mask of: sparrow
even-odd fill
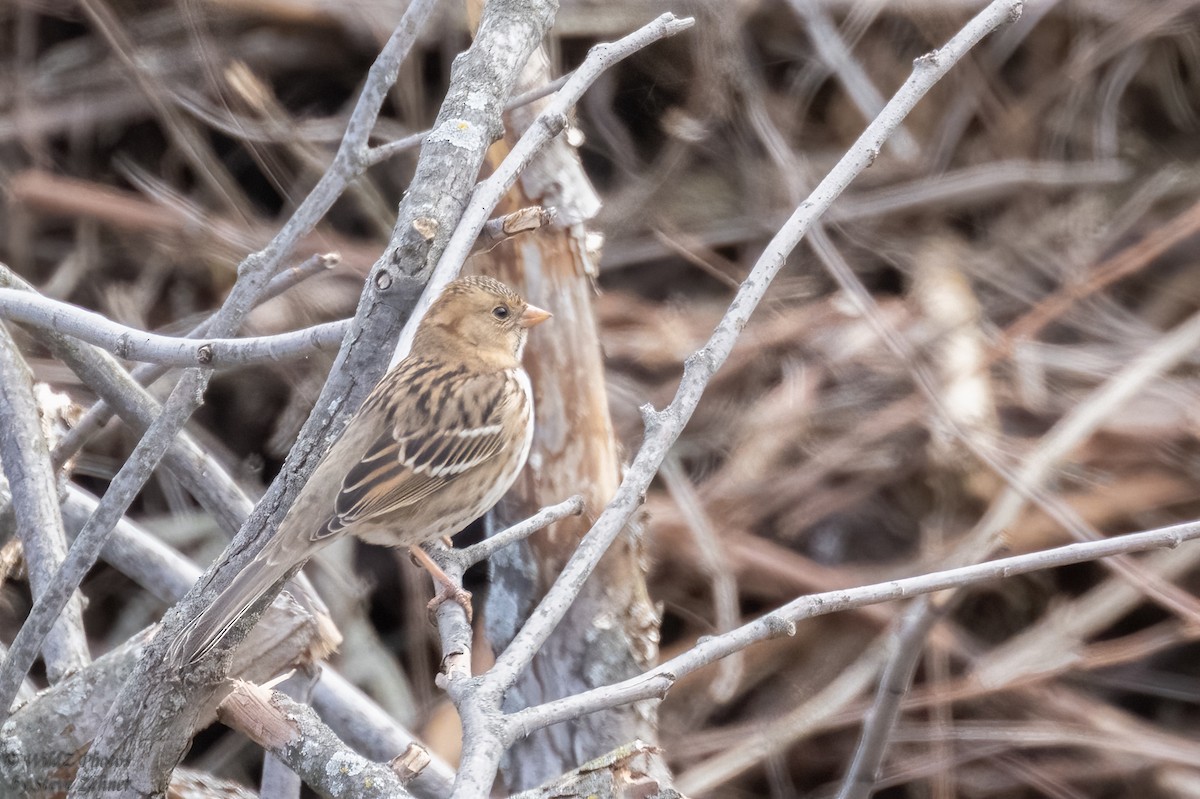
[[[533,434],[534,406],[530,382],[521,361],[529,329],[552,317],[549,312],[530,304],[506,285],[488,276],[470,276],[452,281],[432,304],[415,332],[410,354],[383,377],[323,457],[269,542],[173,643],[173,654],[193,663],[209,651],[268,590],[322,547],[349,534],[368,543],[409,549],[442,587],[430,608],[450,599],[461,602],[470,615],[469,594],[454,585],[418,545],[455,533],[493,507],[511,486],[528,458]]]

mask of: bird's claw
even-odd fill
[[[472,593],[462,588],[451,584],[443,584],[437,593],[427,606],[431,622],[436,625],[436,610],[447,601],[452,601],[458,604],[465,612],[468,623],[473,622]]]

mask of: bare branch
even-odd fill
[[[306,357],[322,350],[334,349],[340,342],[349,328],[349,320],[341,320],[287,333],[267,336],[239,338],[203,338],[166,336],[136,329],[114,322],[99,314],[28,292],[0,288],[0,317],[42,330],[68,335],[112,353],[118,358],[154,363],[164,366],[216,368],[247,365],[267,361],[277,362]]]
[[[314,689],[313,706],[321,717],[347,744],[375,761],[385,761],[420,744],[413,733],[399,725],[390,715],[337,672],[325,666],[320,679]],[[433,756],[407,786],[412,792],[426,799],[442,799],[450,794],[454,773],[447,763],[440,758]]]
[[[31,374],[6,327],[0,326],[0,464],[9,483],[16,520],[16,531],[21,542],[35,600],[44,596],[55,572],[66,557],[67,543],[57,497],[58,493],[47,444],[39,422],[40,412],[33,391]],[[46,641],[45,659],[50,682],[57,682],[63,675],[89,664],[90,658],[82,618],[82,603],[78,593],[74,592]],[[5,698],[5,713],[16,692]]]
[[[234,689],[218,706],[218,714],[223,723],[245,734],[266,750],[286,763],[310,786],[323,796],[344,799],[369,799],[389,797],[412,798],[411,794],[388,767],[368,760],[348,750],[308,706],[298,703],[283,695],[244,681],[236,681]]]
[[[483,227],[473,247],[473,252],[490,249],[516,235],[551,225],[554,221],[556,213],[553,209],[534,206],[523,208],[487,222]]]
[[[303,782],[299,774],[286,762],[268,750],[263,758],[262,775],[258,799],[299,799]],[[278,693],[294,701],[304,705],[310,704],[311,694],[315,680],[319,677],[319,671],[310,664],[306,668],[298,669],[276,687]],[[324,728],[321,732],[328,738],[336,742],[335,753],[344,746],[331,732]],[[224,700],[230,701],[232,696]]]
[[[824,592],[799,598],[771,613],[728,633],[703,640],[690,650],[639,676],[623,682],[511,714],[506,721],[510,738],[520,736],[539,727],[568,720],[604,707],[663,696],[678,679],[729,654],[757,642],[795,633],[795,623],[808,618],[953,588],[959,588],[1037,571],[1110,557],[1167,548],[1200,538],[1200,521],[1183,524],[1091,542],[1072,544],[1057,548],[855,588]]]
[[[53,453],[54,464],[60,466],[76,453],[111,419],[114,412],[110,404],[102,399],[93,405],[55,447]],[[312,276],[333,268],[340,262],[340,257],[335,252],[313,256],[275,276],[265,290],[259,302],[264,302],[278,296]],[[141,364],[131,372],[132,379],[143,386],[150,385],[170,370],[165,366]],[[202,335],[208,330],[210,321],[206,320],[188,332],[186,338],[192,338]],[[234,532],[247,514],[243,514],[234,527]]]
[[[386,761],[418,742],[415,737],[336,671],[325,665],[313,692],[313,706],[329,726],[349,745],[376,761]],[[136,523],[122,518],[102,552],[105,561],[140,585],[161,601],[174,602],[183,597],[201,574],[200,568]],[[419,796],[434,799],[448,795],[453,774],[444,761],[434,757],[408,786]],[[71,484],[64,507],[65,517],[81,526],[96,508],[97,498]],[[279,598],[268,613],[275,613],[277,621],[263,627],[278,627],[291,623],[283,612],[291,603]],[[120,684],[111,684],[105,693],[95,693],[94,705],[109,706]],[[91,725],[77,730],[84,742],[94,734],[100,719]]]
[[[511,799],[568,799],[588,797],[645,797],[652,799],[685,798],[670,788],[671,773],[661,749],[639,740],[635,740],[589,762],[546,785],[514,795]]]
[[[117,473],[98,509],[78,536],[59,569],[36,602],[13,642],[0,674],[0,719],[6,719],[19,685],[31,667],[46,636],[83,579],[94,564],[109,534],[159,462],[186,418],[199,404],[204,380],[199,370],[192,370],[183,376],[163,408],[163,413],[149,427],[129,458]]]
[[[415,320],[419,320],[432,301],[459,272],[493,210],[538,152],[566,126],[568,112],[599,76],[619,61],[657,41],[688,29],[695,23],[692,18],[679,19],[667,12],[642,28],[614,43],[596,45],[562,88],[556,92],[493,174],[476,186],[460,221],[441,256],[401,337],[392,362],[398,361],[410,349],[415,329]]]
[[[877,688],[875,697],[863,723],[863,731],[853,759],[843,779],[837,799],[868,799],[874,790],[879,769],[887,750],[887,744],[900,710],[902,700],[907,694],[928,633],[943,614],[944,606],[933,602],[927,593],[914,601],[905,611],[891,639],[891,651]]]
[[[567,83],[537,114],[490,178],[478,184],[458,228],[454,232],[422,298],[423,304],[457,273],[493,208],[515,183],[519,174],[565,125],[566,115],[585,89],[608,66],[667,35],[690,27],[692,20],[679,20],[668,13],[614,44],[595,45],[584,62]],[[471,629],[462,611],[446,603],[440,608],[437,617],[443,645],[443,667],[440,681],[458,710],[464,732],[464,755],[455,781],[453,797],[473,797],[488,793],[495,778],[502,750],[496,734],[503,692],[483,683],[470,680]],[[399,358],[409,349],[413,327],[410,321],[393,356]],[[451,576],[460,580],[461,566],[455,563]]]
[[[163,412],[160,404],[132,380],[129,374],[111,355],[69,337],[47,332],[44,341],[54,355],[71,369],[82,381],[114,407],[129,426],[143,432]],[[165,458],[166,465],[222,528],[232,533],[238,529],[252,508],[253,503],[225,468],[185,431],[176,436]],[[0,285],[32,291],[31,287],[0,262]],[[57,468],[73,454],[65,451],[73,437],[69,432],[50,454]]]
[[[371,148],[367,156],[370,165],[374,165],[405,151],[418,148],[432,131],[425,130],[404,137],[398,140]],[[504,110],[508,111],[528,104],[544,97],[557,91],[563,86],[573,73],[569,73],[542,86],[524,93],[513,98],[505,104]]]
[[[152,627],[138,633],[85,668],[71,674],[14,711],[0,736],[0,783],[6,790],[5,796],[40,796],[52,788],[55,795],[65,793],[81,754],[87,750],[127,678],[156,630]],[[280,597],[269,611],[270,623],[262,625],[235,658],[230,672],[246,679],[262,681],[306,658],[316,630],[312,617],[288,597]],[[215,717],[215,706],[196,709],[201,720],[208,725]],[[126,764],[109,760],[110,774],[122,773]]]
[[[640,505],[645,492],[671,446],[689,420],[711,378],[730,353],[739,334],[788,255],[812,225],[858,174],[869,166],[890,134],[924,94],[972,47],[993,29],[1020,14],[1021,0],[995,0],[943,47],[916,60],[910,78],[767,246],[706,345],[688,359],[680,385],[671,404],[662,413],[645,406],[646,436],[616,495],[595,524],[527,624],[514,639],[485,678],[502,689],[510,686],[557,624],[604,552]]]
[[[567,517],[580,514],[583,510],[583,497],[576,495],[558,504],[544,508],[533,516],[498,533],[470,547],[448,553],[468,567],[487,559],[498,550],[524,539],[555,522]]]
[[[863,68],[857,63],[825,9],[815,0],[789,0],[789,4],[802,19],[808,30],[809,38],[822,61],[835,74],[853,103],[866,121],[874,118],[884,106],[884,99]],[[903,126],[899,126],[893,134],[891,145],[902,160],[910,162],[919,157],[920,149],[914,137]]]
[[[709,577],[714,613],[714,626],[717,633],[727,632],[735,627],[740,619],[736,578],[729,567],[728,558],[722,549],[721,539],[715,530],[699,496],[678,458],[671,454],[663,464],[660,473],[670,495],[680,509],[700,553],[700,565]],[[726,702],[734,696],[743,671],[742,658],[732,656],[720,662],[720,672],[710,686],[710,693],[716,702]]]
[[[165,620],[163,632],[150,646],[115,704],[124,717],[110,719],[89,753],[73,790],[86,793],[90,784],[112,779],[102,765],[115,759],[131,764],[124,774],[126,795],[161,792],[191,733],[192,720],[186,710],[213,694],[224,672],[220,658],[189,667],[187,677],[162,662],[161,651],[184,623],[201,609],[206,591],[220,589],[255,552],[270,533],[329,441],[375,383],[386,365],[380,353],[388,352],[432,266],[457,223],[488,146],[502,129],[501,109],[520,65],[544,35],[554,15],[551,0],[494,0],[486,5],[475,44],[453,64],[450,89],[433,132],[427,139],[387,249],[371,271],[352,326],[325,387],[282,472],[218,564]],[[366,164],[367,138],[403,56],[432,5],[428,0],[414,2],[371,69],[334,163],[267,251],[248,260],[230,298],[257,273],[257,263],[293,246],[295,234],[313,224]],[[256,617],[250,617],[226,639],[233,647]]]

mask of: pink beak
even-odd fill
[[[552,314],[545,310],[533,305],[528,305],[519,318],[518,323],[521,328],[530,328],[539,324],[551,318]]]

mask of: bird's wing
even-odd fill
[[[380,434],[345,476],[336,499],[333,519],[314,533],[314,539],[332,535],[350,525],[383,516],[421,501],[454,480],[496,456],[504,448],[506,432],[502,417],[507,392],[511,391],[506,375],[474,374],[463,371],[439,372],[410,367],[397,369],[371,397],[386,408],[386,421]]]

